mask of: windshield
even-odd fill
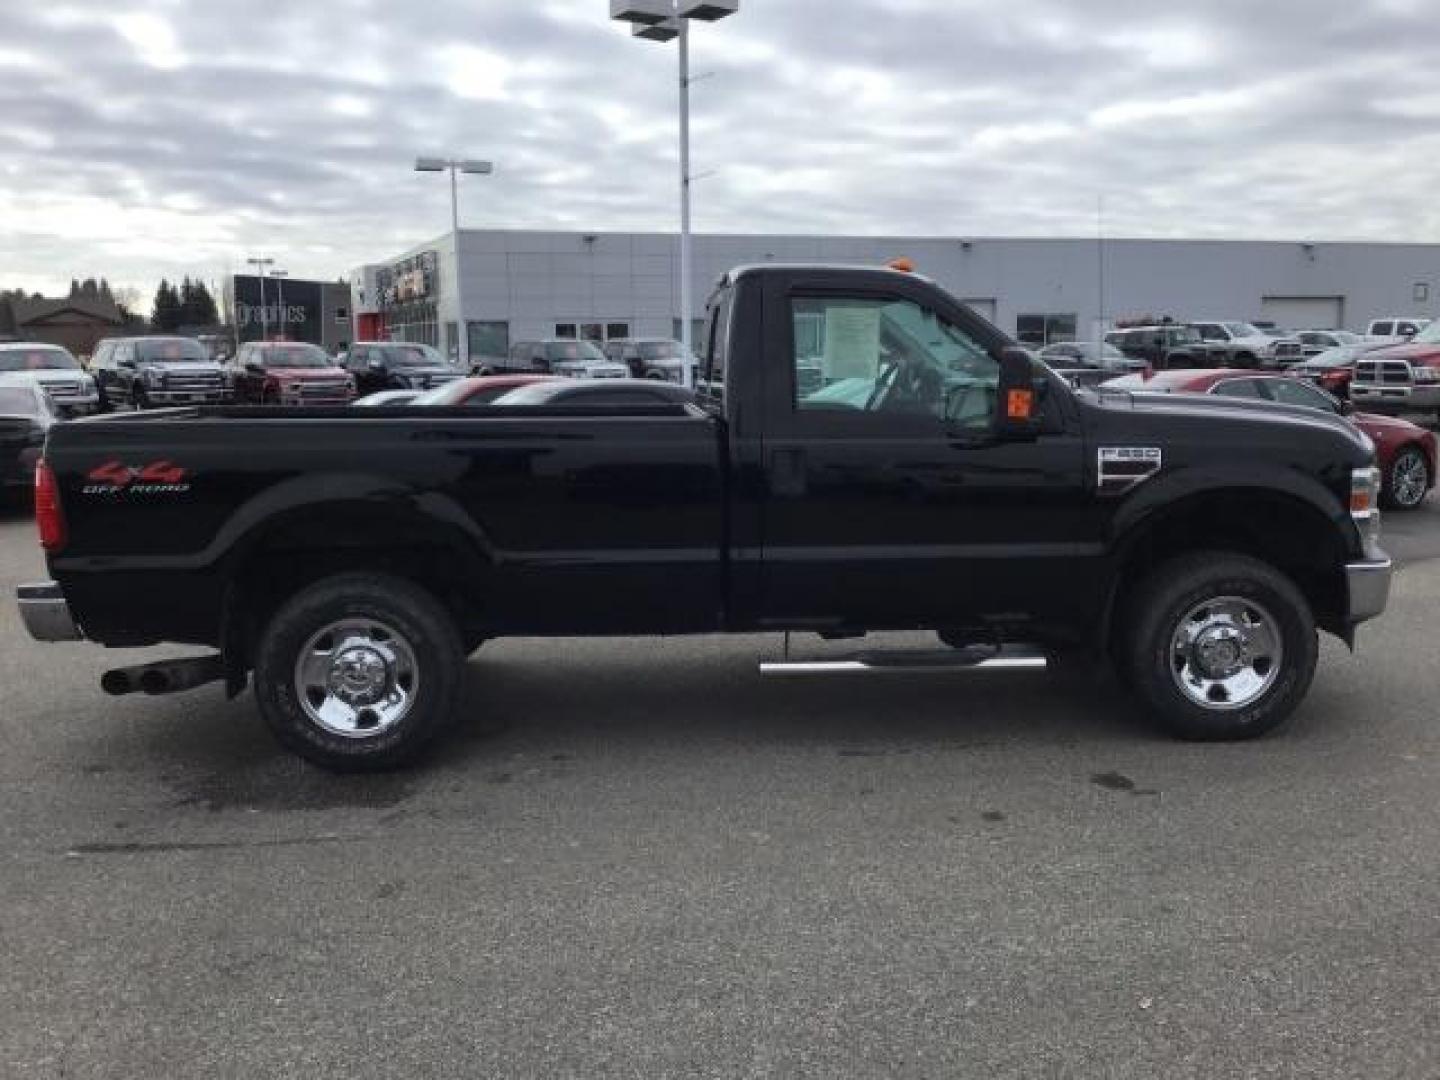
[[[140,341],[137,346],[137,356],[140,361],[154,363],[180,363],[209,362],[211,358],[205,347],[198,341],[186,338]]]
[[[414,343],[399,345],[388,345],[380,347],[391,366],[403,368],[418,367],[448,366],[438,352],[426,345]]]
[[[1336,347],[1324,351],[1306,361],[1304,366],[1315,368],[1335,368],[1348,366],[1354,363],[1356,354],[1355,350],[1347,347]]]
[[[1222,324],[1227,331],[1232,335],[1238,337],[1251,337],[1264,336],[1260,330],[1251,324],[1242,322],[1227,322]]]
[[[27,347],[19,349],[8,349],[0,350],[0,372],[11,372],[53,370],[78,370],[80,366],[77,360],[66,350],[56,347]]]
[[[41,408],[38,396],[28,389],[0,387],[0,415],[15,416],[37,417],[41,415]]]
[[[267,347],[260,351],[261,363],[267,368],[327,368],[333,366],[333,362],[327,354],[317,346],[306,344],[292,344]]]
[[[1428,325],[1412,338],[1412,342],[1429,343],[1433,343],[1440,342],[1440,322],[1433,322]]]
[[[546,357],[550,362],[565,361],[593,362],[605,360],[604,354],[594,343],[587,341],[546,342],[545,349]]]

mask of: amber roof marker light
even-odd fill
[[[916,268],[913,260],[908,257],[902,256],[888,260],[885,266],[889,269],[904,273],[914,273]]]

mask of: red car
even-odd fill
[[[1355,412],[1347,405],[1311,384],[1296,378],[1225,370],[1165,370],[1148,379],[1131,375],[1105,383],[1106,387],[1145,392],[1182,392],[1211,394],[1311,408],[1344,416],[1358,427],[1375,443],[1378,464],[1384,475],[1382,497],[1386,505],[1402,511],[1417,508],[1437,481],[1437,438],[1434,433],[1397,417]]]
[[[561,377],[542,375],[501,375],[469,377],[455,381],[420,395],[408,404],[415,406],[471,406],[488,405],[511,390],[535,383],[555,381]]]
[[[241,345],[231,368],[233,399],[241,404],[316,406],[347,406],[356,396],[355,379],[316,345],[297,342],[248,342]]]

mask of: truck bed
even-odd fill
[[[55,428],[45,452],[59,483],[71,541],[50,562],[89,637],[114,646],[173,640],[215,643],[214,615],[230,592],[286,581],[316,558],[332,568],[373,545],[401,539],[454,588],[466,591],[507,632],[556,633],[713,628],[720,616],[727,492],[722,422],[692,405],[518,408],[477,413],[475,409],[193,408],[101,417]]]

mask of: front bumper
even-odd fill
[[[17,586],[17,603],[22,622],[34,640],[44,642],[82,641],[83,635],[73,617],[59,585],[54,582],[44,582]]]
[[[1425,410],[1440,409],[1440,384],[1377,384],[1352,381],[1350,387],[1350,396],[1357,406],[1364,405],[1378,411],[1395,410]]]
[[[231,393],[224,389],[208,391],[188,391],[146,390],[146,397],[152,405],[188,405],[199,404],[208,405],[223,404],[231,400]]]
[[[1375,550],[1371,559],[1351,563],[1346,566],[1346,577],[1348,600],[1348,625],[1352,627],[1377,617],[1386,610],[1390,593],[1393,575],[1393,561],[1382,552]]]

